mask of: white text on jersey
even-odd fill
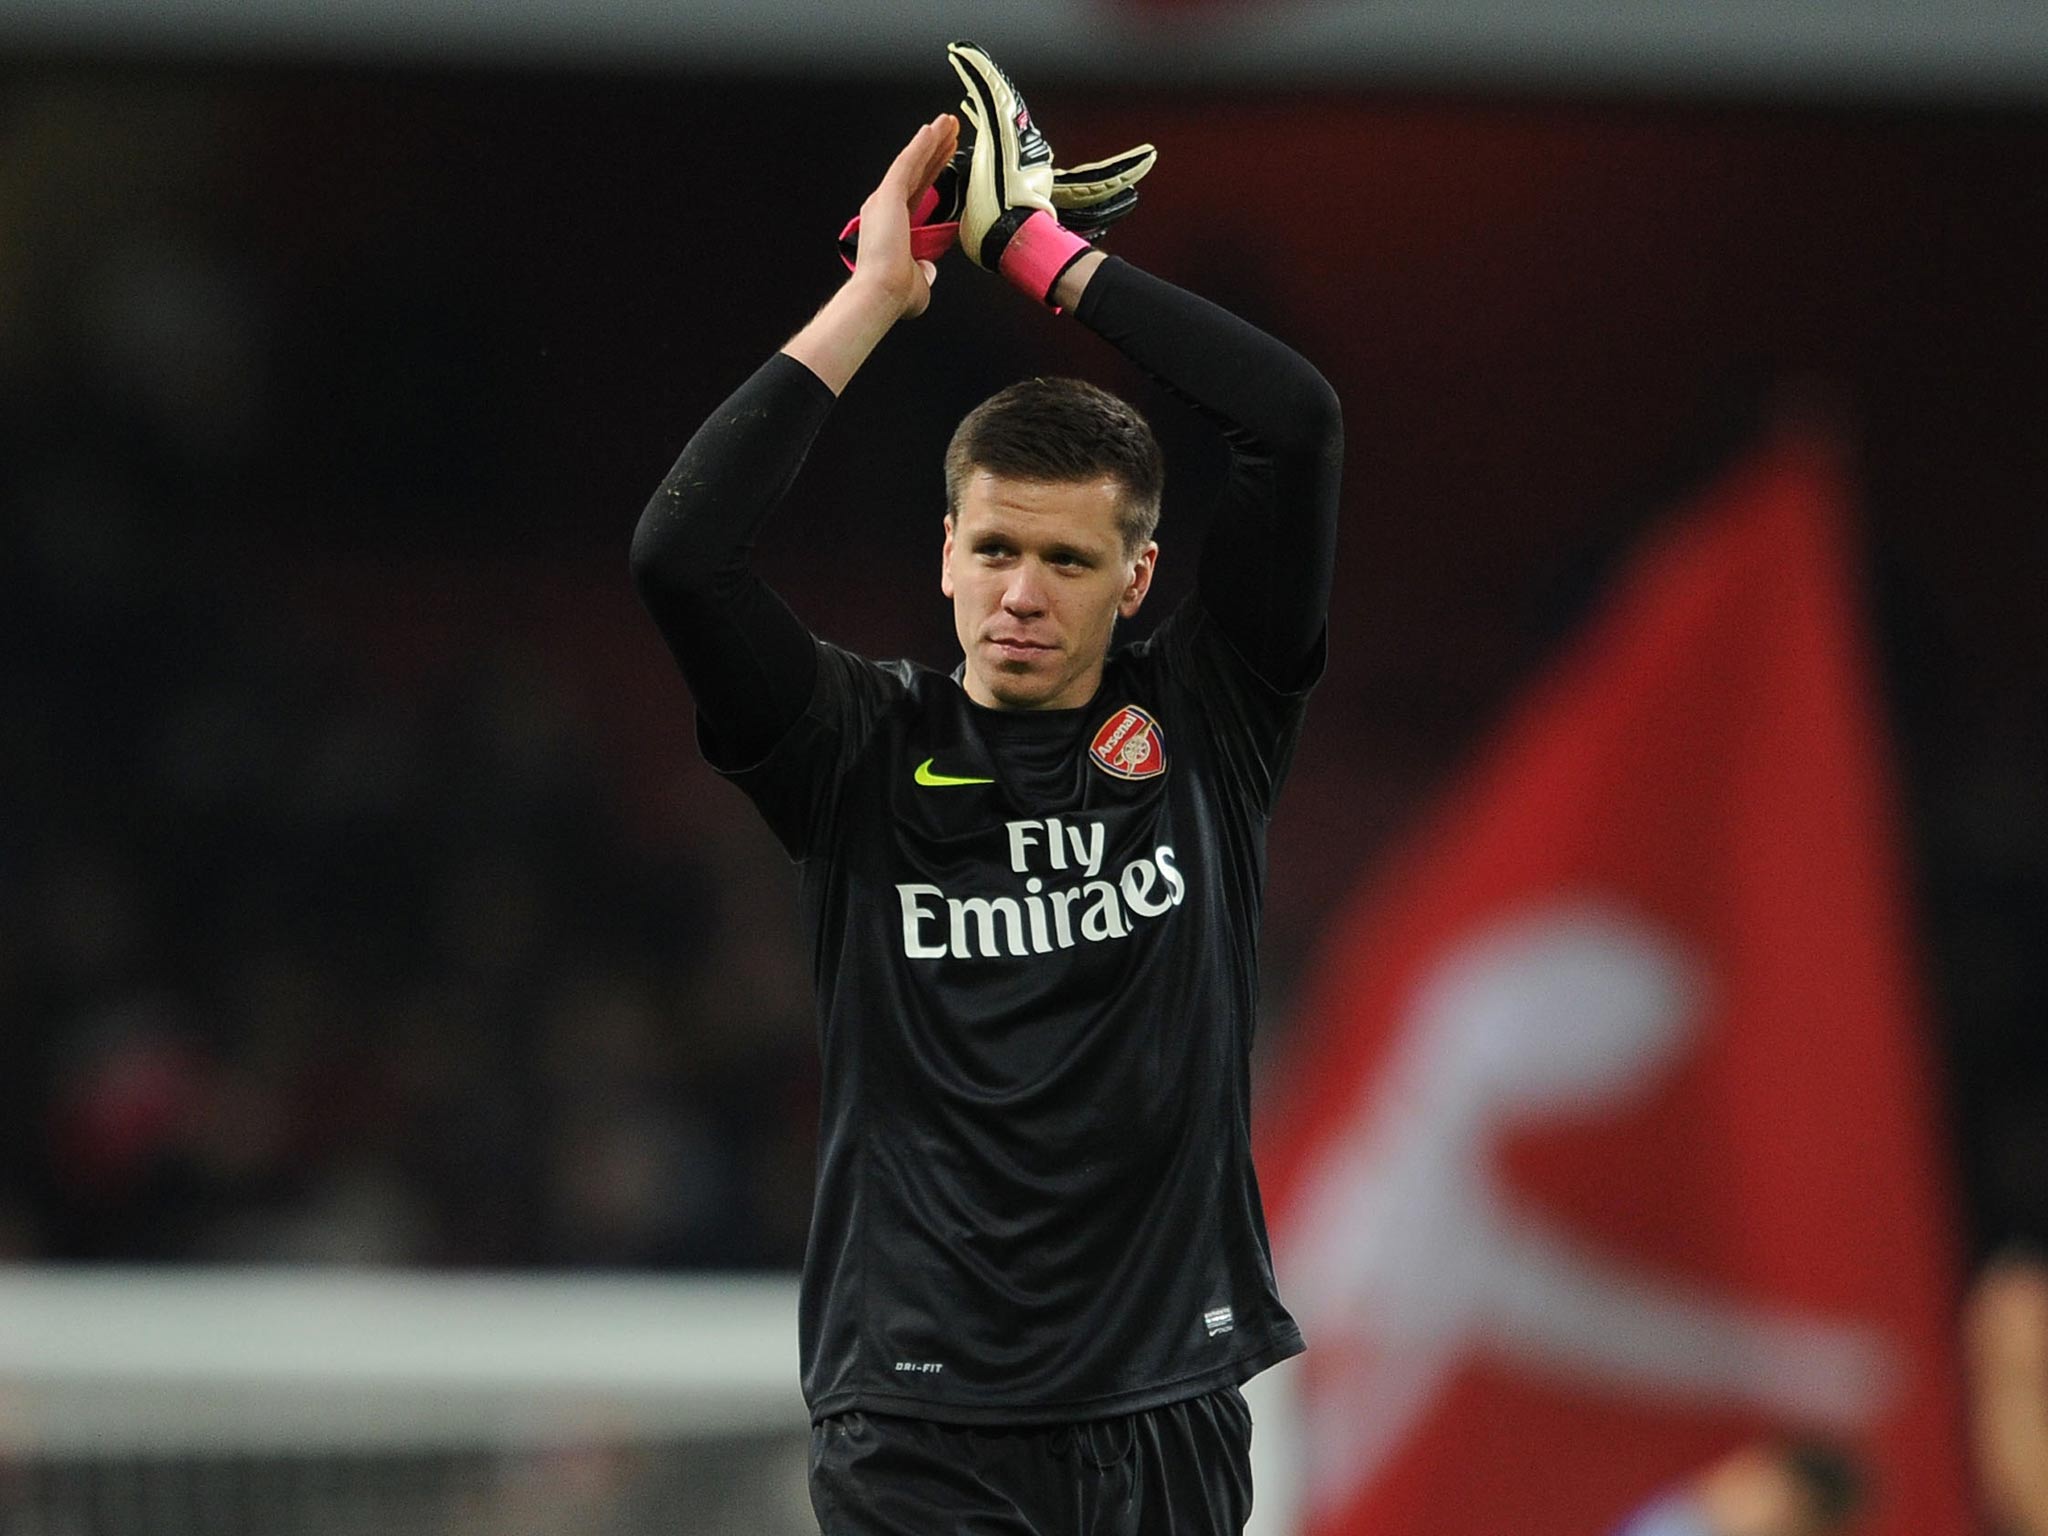
[[[1020,957],[1128,937],[1139,919],[1158,917],[1183,902],[1187,886],[1172,846],[1163,844],[1126,864],[1115,881],[1100,877],[1048,890],[1044,878],[1028,873],[1031,853],[1043,851],[1050,869],[1094,875],[1101,869],[1106,835],[1099,822],[1082,827],[1063,826],[1057,818],[1007,823],[1013,872],[1027,874],[1022,895],[950,896],[936,884],[898,883],[905,956],[912,959]]]
[[[1067,855],[1070,850],[1077,865],[1091,878],[1099,873],[1105,849],[1105,828],[1099,820],[1080,826],[1066,826],[1059,817],[1006,822],[1012,869],[1017,874],[1030,874],[1029,855],[1043,839],[1048,867],[1057,873],[1069,869]]]

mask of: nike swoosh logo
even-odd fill
[[[953,776],[932,772],[933,758],[928,758],[914,770],[914,779],[918,785],[928,787],[943,787],[994,783],[991,778]]]

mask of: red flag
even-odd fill
[[[1847,576],[1845,498],[1835,460],[1814,445],[1786,442],[1732,475],[1642,555],[1605,611],[1534,693],[1419,841],[1335,921],[1274,1135],[1261,1154],[1281,1285],[1307,1331],[1304,1494],[1316,1536],[1600,1536],[1652,1492],[1754,1435],[1819,1430],[1861,1450],[1878,1477],[1872,1536],[1949,1536],[1966,1524],[1951,1336],[1955,1251],[1877,707]]]

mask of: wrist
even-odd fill
[[[1060,274],[1047,301],[1063,312],[1073,311],[1078,305],[1094,274],[1107,260],[1107,255],[1099,249],[1091,249],[1074,261]]]
[[[849,317],[879,326],[883,332],[912,311],[914,296],[909,286],[894,277],[862,272],[857,267],[827,305],[843,310]]]
[[[781,350],[807,366],[836,394],[842,393],[862,364],[908,309],[901,298],[893,294],[890,284],[855,274],[844,283],[815,315]]]
[[[1033,212],[1016,227],[1002,247],[997,263],[998,269],[1007,280],[1040,302],[1054,304],[1054,291],[1064,274],[1095,250],[1087,240],[1063,228],[1052,214],[1042,210]]]

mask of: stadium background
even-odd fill
[[[122,34],[118,8],[70,33],[13,17],[0,95],[0,539],[8,668],[0,699],[0,1251],[11,1263],[322,1263],[500,1269],[777,1270],[801,1257],[816,1084],[791,873],[743,804],[695,762],[683,693],[625,578],[632,520],[695,423],[833,287],[831,236],[910,126],[952,98],[935,41],[919,67],[687,49],[302,48]],[[1954,1189],[1957,1262],[2048,1228],[2048,621],[2042,609],[2048,333],[2040,275],[2048,121],[2011,63],[1924,77],[1459,67],[1455,43],[1425,67],[1228,71],[1201,88],[1185,59],[1124,84],[1048,62],[1015,66],[1064,160],[1153,139],[1162,164],[1113,248],[1231,306],[1306,350],[1345,398],[1351,448],[1331,665],[1274,835],[1263,1048],[1284,1052],[1322,920],[1411,828],[1677,499],[1777,421],[1825,419],[1851,454],[1862,593],[1897,762]],[[951,626],[933,579],[941,445],[962,410],[1020,372],[1077,371],[1124,386],[1155,414],[1171,463],[1158,613],[1187,588],[1213,449],[1170,401],[961,262],[847,395],[762,563],[815,628],[874,653],[945,658]]]

